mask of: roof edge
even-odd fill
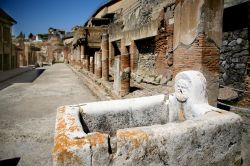
[[[84,26],[86,26],[88,22],[91,18],[96,16],[98,12],[99,12],[104,8],[108,6],[112,5],[122,0],[111,0],[106,3],[102,5],[98,8],[97,8],[93,14],[88,18],[84,24]]]

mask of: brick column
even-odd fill
[[[81,50],[80,52],[81,58],[82,59],[86,58],[85,57],[85,45],[82,45],[80,46]]]
[[[85,70],[86,68],[86,64],[84,63],[86,63],[84,58],[86,58],[85,53],[85,45],[80,45],[80,53],[81,61],[81,65]]]
[[[90,59],[89,55],[85,55],[86,59],[86,63],[85,61],[86,65],[85,63],[86,67],[86,70],[89,71],[90,69]]]
[[[28,43],[25,43],[24,52],[24,66],[28,66],[28,62],[29,64],[28,60],[29,62],[29,53],[30,51],[29,50],[30,48]],[[48,46],[48,57],[50,61],[52,54],[51,56],[52,52],[51,46]]]
[[[138,51],[135,41],[131,41],[130,50],[130,54],[131,60],[130,58],[131,71],[132,73],[136,72],[138,63]]]
[[[120,59],[121,71],[120,69],[121,73],[121,80],[120,91],[120,95],[123,96],[127,95],[130,91],[130,59],[129,55],[130,56],[127,49],[125,45],[125,42],[123,38],[121,41],[121,55]]]
[[[94,57],[94,74],[96,74],[97,64],[97,56],[98,52],[95,52]]]
[[[121,83],[120,68],[121,70],[120,61],[120,57],[121,57],[120,55],[116,55],[114,61],[114,67],[113,65],[114,69],[114,81],[113,86],[114,92],[117,93],[115,94],[119,96],[120,95]]]
[[[64,52],[64,63],[68,63],[69,61],[68,48],[69,47],[64,47],[63,54]],[[42,60],[42,59],[41,58],[41,60]]]
[[[96,52],[96,63],[95,70],[95,74],[97,78],[101,78],[102,74],[102,67],[101,58],[102,60],[101,56],[102,56],[100,52]]]
[[[102,79],[106,81],[109,81],[109,52],[108,48],[109,50],[108,34],[104,33],[102,36],[102,41],[101,45],[102,53]]]
[[[175,20],[173,46],[174,54],[173,61],[173,65],[174,75],[181,71],[188,70],[197,70],[201,71],[204,75],[207,81],[208,89],[208,94],[209,104],[216,105],[218,96],[219,80],[219,51],[222,41],[222,29],[223,5],[223,0],[211,1],[207,1],[199,0],[193,1],[185,0],[176,4],[175,13]]]
[[[90,72],[93,73],[94,73],[94,58],[92,57],[90,57],[90,65],[89,69],[90,67]]]
[[[113,65],[115,60],[115,50],[113,45],[112,42],[109,42],[109,67],[110,69]]]
[[[81,65],[81,61],[80,50],[80,46],[78,46],[77,49],[76,56],[76,61],[77,59],[76,63],[78,67],[79,66]]]

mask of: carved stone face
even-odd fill
[[[183,103],[184,101],[185,103],[188,98],[190,91],[190,86],[191,86],[189,82],[188,81],[183,79],[178,79],[180,80],[177,80],[175,87],[175,91],[176,97],[178,101]]]
[[[207,103],[206,86],[206,80],[204,76],[200,72],[196,71],[183,71],[185,72],[180,72],[180,73],[176,75],[175,82],[175,95],[177,100],[182,103],[188,103],[188,105],[196,104]]]

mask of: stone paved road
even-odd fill
[[[23,74],[1,85],[0,83],[0,89],[5,88],[0,91],[0,160],[18,157],[21,157],[19,164],[21,166],[40,166],[52,165],[51,153],[53,145],[53,141],[56,112],[56,107],[67,104],[75,104],[83,102],[87,102],[96,101],[97,99],[90,91],[65,64],[56,64],[52,66],[44,68],[46,69],[36,80],[32,81],[39,71],[35,70]],[[6,87],[6,83],[11,86]]]

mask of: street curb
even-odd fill
[[[101,87],[99,86],[86,76],[82,73],[73,67],[69,65],[67,65],[81,80],[85,86],[86,85],[89,88],[91,92],[101,100],[110,100],[115,99],[108,93],[104,91],[106,90],[101,89]]]

